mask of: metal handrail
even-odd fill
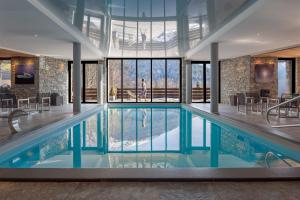
[[[279,160],[283,161],[287,166],[292,167],[292,165],[286,161],[287,160],[282,159],[278,156],[272,152],[267,152],[265,156],[265,162],[268,168],[270,168],[270,165],[268,161],[268,157],[271,155],[278,159]]]
[[[25,111],[20,109],[16,109],[18,110],[15,110],[9,114],[8,119],[8,126],[12,134],[14,134],[21,131],[19,124],[19,121],[18,120],[14,120],[14,117],[16,117],[28,115],[29,114]]]
[[[272,126],[270,127],[277,128],[292,127],[300,127],[300,124],[296,124],[282,125],[272,125],[269,118],[271,111],[275,109],[279,108],[282,106],[286,105],[295,101],[300,100],[300,96],[296,96],[298,97],[295,97],[287,101],[281,103],[268,109],[266,114],[266,118],[267,122]],[[280,113],[280,108],[279,110]]]

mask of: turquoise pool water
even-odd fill
[[[9,155],[0,155],[0,168],[6,168],[255,168],[278,167],[298,167],[299,155],[286,147],[278,145],[226,124],[219,123],[180,107],[174,106],[132,106],[122,107],[118,106],[101,110],[96,114],[89,117],[79,123],[55,133],[49,134],[37,143],[33,142],[19,146]]]

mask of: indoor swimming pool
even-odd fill
[[[0,168],[6,168],[274,168],[299,167],[300,155],[287,147],[273,143],[227,124],[219,123],[180,106],[153,106],[114,106],[101,109],[96,113],[67,128],[53,132],[42,138],[21,144],[12,151],[3,152],[0,157]]]

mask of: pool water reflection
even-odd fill
[[[8,158],[0,156],[0,167],[5,168],[232,168],[275,167],[298,167],[297,159],[283,152],[276,151],[273,144],[252,136],[245,132],[230,126],[213,123],[209,120],[180,107],[152,107],[146,106],[134,107],[112,107],[101,111],[97,114],[66,130],[62,130],[59,136],[45,138],[42,142],[26,149],[25,151],[16,149],[15,153]]]

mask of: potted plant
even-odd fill
[[[116,98],[117,94],[117,88],[113,86],[110,90],[110,97],[111,95],[113,102]]]

